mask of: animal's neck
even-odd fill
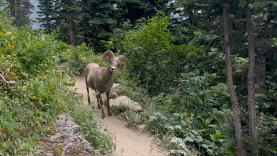
[[[108,67],[110,66],[106,67],[104,72],[103,79],[104,81],[108,82],[109,81],[113,81],[113,72],[110,71],[110,67]]]

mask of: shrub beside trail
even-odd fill
[[[74,92],[67,89],[67,86],[74,85],[71,72],[66,71],[62,72],[58,72],[58,65],[62,62],[68,61],[73,58],[73,51],[77,51],[83,46],[75,47],[71,47],[55,39],[55,33],[50,35],[46,35],[40,32],[36,32],[24,27],[16,28],[11,25],[12,21],[8,16],[6,12],[1,12],[0,17],[0,69],[7,80],[13,80],[17,82],[17,86],[16,90],[1,84],[0,89],[3,93],[0,98],[0,155],[35,155],[40,152],[36,148],[42,138],[46,137],[51,134],[55,133],[55,124],[56,116],[62,112],[68,112],[75,118],[75,122],[81,126],[86,138],[91,144],[95,150],[103,155],[107,155],[115,150],[115,146],[112,141],[113,137],[107,130],[102,131],[100,126],[93,118],[91,111],[84,107],[82,102],[82,98]]]

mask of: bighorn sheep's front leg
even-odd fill
[[[101,96],[101,93],[97,94],[98,108],[100,104],[102,115],[102,119],[106,118],[105,117],[103,106],[103,100]]]
[[[107,108],[108,106],[107,111],[109,116],[112,116],[112,111],[110,105],[110,90],[106,92],[107,100]]]
[[[91,105],[91,103],[89,93],[89,88],[87,84],[86,86],[88,97],[88,104]]]
[[[100,100],[102,100],[102,98],[98,98],[98,96],[100,93],[96,91],[97,103],[98,108],[99,110],[102,106],[102,103],[104,103]]]

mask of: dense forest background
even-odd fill
[[[128,56],[127,73],[116,74],[116,80],[126,85],[125,93],[144,104],[145,111],[140,114],[141,118],[139,122],[148,123],[150,131],[164,140],[173,155],[248,155],[254,156],[263,155],[276,155],[277,149],[277,81],[277,65],[276,61],[277,33],[277,2],[268,0],[170,0],[39,0],[38,19],[31,19],[30,15],[34,6],[27,0],[6,0],[3,5],[13,19],[11,24],[17,27],[30,27],[34,20],[41,24],[40,29],[46,34],[54,34],[56,39],[72,46],[70,52],[63,54],[70,54],[70,58],[63,56],[58,62],[63,63],[68,61],[69,67],[76,72],[82,73],[86,63],[95,59],[90,60],[90,56],[101,54],[107,49]]]

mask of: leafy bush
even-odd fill
[[[71,48],[69,51],[68,56],[69,54],[68,63],[67,61],[69,69],[70,70],[76,74],[80,74],[83,73],[85,68],[87,64],[92,63],[97,63],[97,65],[100,61],[100,57],[96,55],[94,55],[94,51],[90,49],[84,44],[84,43],[80,45],[75,47],[69,47]]]
[[[179,45],[175,45],[171,43],[174,41],[174,36],[169,32],[168,28],[171,24],[167,18],[161,13],[148,21],[147,24],[142,26],[140,29],[131,31],[127,33],[123,40],[121,45],[122,49],[121,53],[124,53],[128,57],[128,61],[127,66],[130,72],[129,77],[135,79],[137,84],[142,85],[148,89],[148,92],[154,95],[160,92],[168,92],[168,88],[171,86],[175,86],[176,82],[171,80],[176,80],[180,75],[180,73],[183,69],[183,64],[185,59],[188,52],[192,51],[191,47],[189,47],[185,44]],[[194,50],[198,50],[201,51],[201,48],[194,47]]]
[[[185,111],[189,111],[193,113],[197,116],[200,115],[205,114],[209,117],[209,112],[212,112],[213,108],[228,108],[229,103],[228,99],[229,97],[227,87],[225,84],[220,83],[213,85],[211,85],[216,77],[216,74],[209,74],[199,75],[198,71],[194,72],[182,73],[180,78],[178,88],[177,86],[175,90],[171,89],[174,93],[166,95],[162,94],[153,98],[155,105],[158,110],[162,111],[162,113],[171,114],[176,112],[181,113]]]
[[[10,25],[11,21],[8,17],[6,12],[1,12],[0,17],[0,69],[8,80],[17,80],[16,90],[8,87],[4,92],[3,86],[0,86],[0,91],[5,93],[0,98],[0,155],[35,155],[40,152],[37,148],[36,141],[55,132],[55,128],[54,123],[56,119],[56,115],[62,112],[69,112],[75,119],[76,123],[80,125],[87,139],[91,143],[95,150],[104,155],[114,152],[115,146],[112,141],[113,137],[107,130],[102,131],[100,126],[93,118],[91,111],[84,106],[83,107],[82,98],[71,91],[67,90],[67,85],[71,85],[70,73],[57,73],[58,63],[72,58],[62,54],[71,53],[71,48],[63,43],[59,42],[55,40],[55,34],[47,35],[40,33],[36,34],[32,31],[23,27],[18,29]]]
[[[235,151],[233,147],[235,140],[229,137],[232,136],[224,131],[229,128],[225,126],[223,130],[224,134],[222,134],[220,126],[222,124],[219,122],[215,122],[215,119],[211,117],[206,119],[199,117],[198,118],[201,122],[197,121],[193,114],[182,113],[184,114],[175,113],[172,115],[165,116],[160,113],[154,113],[151,117],[150,115],[149,124],[150,129],[154,134],[158,134],[158,136],[166,136],[164,135],[173,136],[169,144],[169,147],[171,154],[182,155],[188,155],[209,153],[211,155],[218,155],[223,153],[227,154],[228,153],[234,153]]]
[[[171,149],[171,153],[174,154],[181,155],[193,151],[194,154],[208,153],[212,155],[223,153],[223,151],[233,152],[230,148],[235,144],[229,140],[234,130],[229,128],[232,127],[232,115],[231,110],[222,117],[222,114],[220,110],[229,107],[227,85],[219,83],[212,86],[213,82],[217,75],[213,74],[209,74],[199,75],[199,72],[195,71],[195,72],[182,73],[179,82],[178,88],[173,91],[173,89],[171,89],[173,93],[166,96],[162,94],[153,98],[151,102],[152,108],[152,112],[155,111],[160,112],[150,114],[149,121],[149,127],[152,132],[157,135],[160,136],[168,135],[169,132],[174,136],[171,140],[169,148]],[[230,144],[226,144],[226,138]],[[226,121],[221,119],[229,120],[226,124]],[[219,121],[216,117],[220,116]],[[230,117],[227,116],[228,113]]]

